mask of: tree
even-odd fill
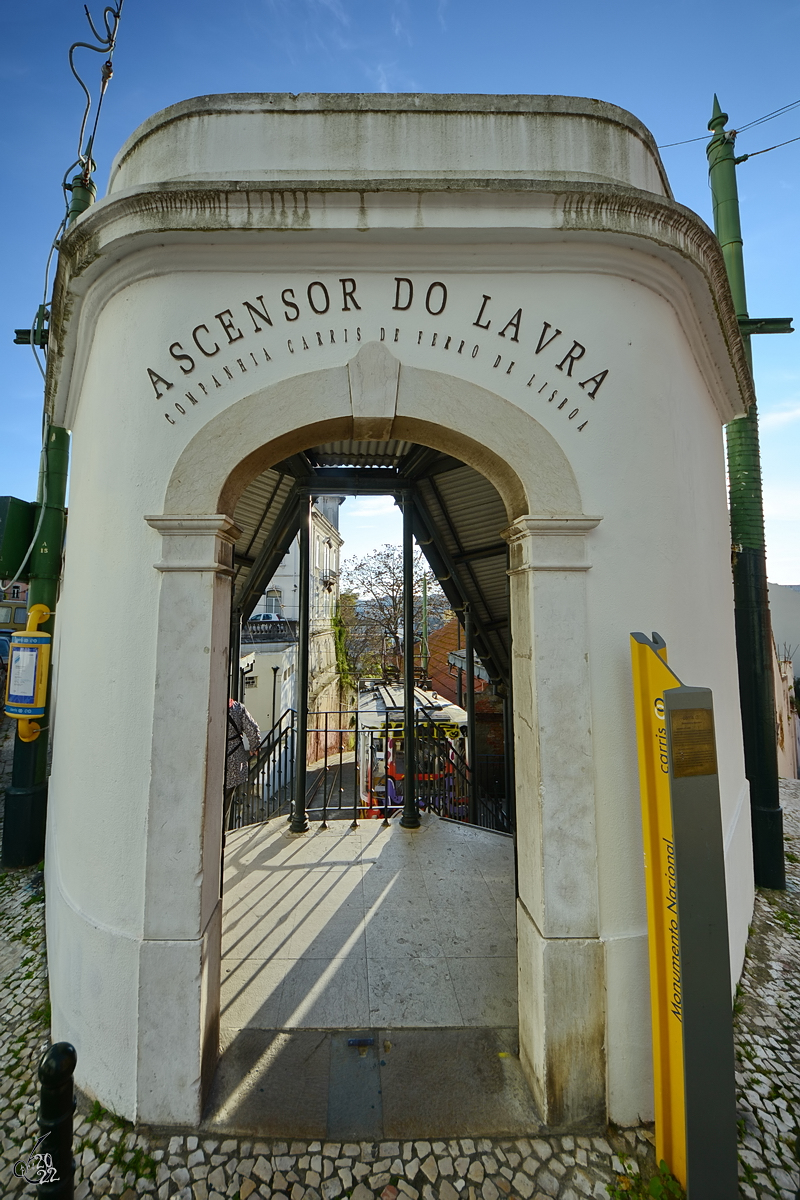
[[[400,678],[403,650],[403,555],[401,545],[385,544],[380,548],[361,558],[354,557],[343,560],[341,571],[340,615],[345,628],[345,651],[353,676],[360,677],[370,674]],[[422,595],[424,578],[427,588],[428,625],[430,629],[438,628],[452,615],[443,592],[419,548],[414,549],[414,624],[415,642],[422,637]]]

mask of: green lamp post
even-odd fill
[[[782,810],[779,803],[775,705],[772,660],[772,638],[768,599],[757,406],[753,403],[745,415],[726,425],[729,482],[736,639],[746,775],[749,779],[755,878],[758,886],[783,889],[785,885]],[[734,154],[735,131],[724,130],[729,116],[721,111],[716,95],[709,127],[713,134],[707,148],[715,230],[721,246],[747,358],[752,373],[751,333],[792,331],[790,319],[751,320],[748,316],[736,172],[737,159]]]

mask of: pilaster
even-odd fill
[[[547,1123],[557,1125],[596,1119],[605,1112],[605,980],[599,927],[588,633],[586,608],[587,536],[602,518],[579,516],[522,516],[503,533],[510,549],[513,684],[515,709],[515,757],[518,865],[519,990],[521,1058]]]
[[[216,514],[205,516],[153,516],[144,519],[162,535],[161,559],[153,565],[161,574],[157,639],[157,671],[154,701],[150,793],[148,813],[144,932],[140,968],[140,1021],[137,1118],[155,1124],[199,1119],[203,1091],[216,1062],[219,1013],[219,971],[208,966],[219,962],[221,927],[221,823],[226,730],[230,588],[233,548],[239,530],[228,516]]]

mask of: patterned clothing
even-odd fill
[[[225,789],[233,788],[247,780],[248,774],[248,763],[250,754],[258,749],[260,742],[260,732],[257,724],[243,705],[237,701],[229,701],[226,755]],[[243,733],[249,744],[249,749],[244,746]]]

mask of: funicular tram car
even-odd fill
[[[420,808],[451,818],[466,820],[468,806],[467,715],[464,709],[431,691],[414,687],[416,770],[416,793]],[[360,680],[358,697],[359,729],[357,752],[361,809],[365,817],[391,817],[402,809],[405,774],[404,710],[404,686],[375,679]]]

